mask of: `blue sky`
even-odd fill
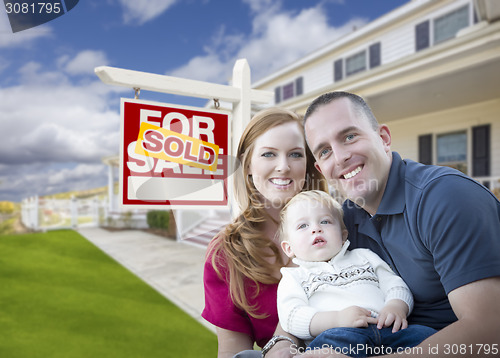
[[[173,76],[226,84],[230,77],[237,58],[246,58],[250,65],[253,82],[334,40],[408,2],[408,0],[134,0],[81,0],[72,10],[55,20],[28,30],[12,33],[2,1],[0,8],[0,200],[19,201],[26,197],[99,187],[107,184],[107,169],[101,160],[103,156],[119,154],[119,97],[133,98],[132,89],[103,84],[94,73],[94,67],[104,65]],[[205,100],[142,91],[140,99],[203,107]]]

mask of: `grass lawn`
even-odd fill
[[[0,236],[0,357],[10,358],[63,357],[121,358],[138,357],[144,358],[165,357],[216,357],[217,341],[215,335],[74,231],[66,230],[43,233]]]

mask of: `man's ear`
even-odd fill
[[[289,258],[293,258],[295,256],[291,247],[290,243],[287,241],[282,241],[281,243],[281,247],[284,252]]]
[[[390,152],[390,147],[392,140],[390,131],[388,126],[384,124],[383,124],[379,126],[378,131],[379,135],[382,140],[386,152]]]

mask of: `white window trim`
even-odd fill
[[[369,70],[369,54],[368,50],[370,45],[369,45],[363,49],[353,52],[350,54],[343,57],[341,57],[344,76],[343,79],[344,80],[348,77],[354,76],[358,74]],[[360,54],[364,52],[365,58],[365,66],[364,70],[358,71],[354,73],[350,74],[347,73],[347,59]]]
[[[463,7],[468,7],[468,15],[469,13],[468,25],[465,27],[471,27],[474,23],[474,8],[472,2],[471,2],[464,4],[460,4],[460,5],[454,8],[449,10],[445,13],[437,15],[431,18],[429,18],[429,47],[432,47],[446,42],[449,40],[446,40],[437,44],[435,44],[434,37],[434,24],[435,20],[459,9]]]
[[[472,170],[472,127],[465,128],[461,127],[459,128],[452,128],[448,130],[444,130],[439,132],[432,132],[432,163],[436,165],[442,165],[438,163],[438,145],[437,140],[438,136],[450,134],[460,132],[466,132],[466,159],[467,171],[466,175],[471,176]]]

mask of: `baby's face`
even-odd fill
[[[339,220],[329,209],[318,202],[303,200],[291,205],[287,210],[286,219],[286,240],[282,242],[282,247],[285,253],[290,257],[296,257],[302,260],[309,261],[328,261],[333,257],[341,250],[343,243],[343,231]]]

